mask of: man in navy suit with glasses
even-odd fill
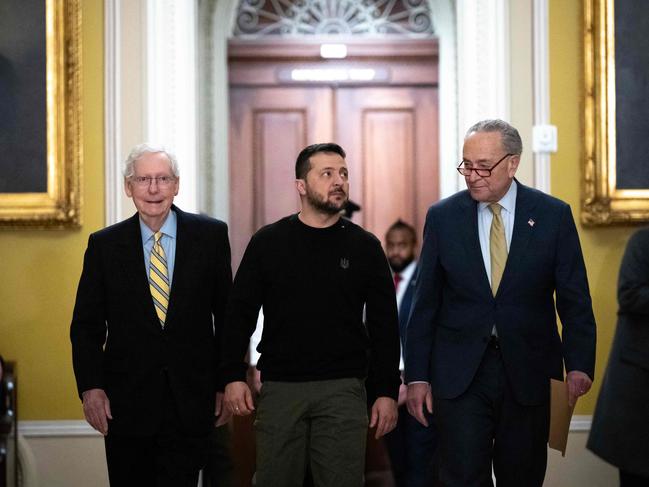
[[[408,384],[408,409],[423,425],[428,423],[425,413],[434,411],[439,441],[440,481],[444,487],[492,486],[492,466],[499,486],[542,486],[546,468],[550,403],[550,378],[562,379],[565,365],[570,403],[590,389],[594,371],[596,330],[582,252],[570,207],[565,202],[523,185],[514,178],[523,148],[518,130],[502,120],[485,120],[470,127],[464,140],[463,159],[458,168],[469,188],[437,203],[428,210],[412,312],[408,324],[405,357],[405,379]],[[557,328],[556,313],[563,324],[561,337]]]
[[[197,485],[199,471],[207,462],[209,439],[215,425],[227,422],[230,412],[221,409],[222,386],[217,376],[225,308],[231,285],[230,249],[226,224],[208,217],[183,212],[172,203],[179,190],[179,171],[175,157],[160,147],[141,144],[133,149],[127,159],[124,172],[125,191],[137,207],[137,213],[130,218],[89,235],[71,326],[72,357],[77,386],[87,421],[105,437],[108,471],[111,487],[138,485],[180,487],[193,487]]]

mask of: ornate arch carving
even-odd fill
[[[347,0],[242,0],[238,6],[233,33],[238,38],[256,39],[269,36],[289,37],[294,36],[359,36],[370,37],[396,36],[410,38],[432,37],[435,33],[430,6],[426,0],[363,0],[359,1]]]

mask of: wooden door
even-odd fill
[[[300,150],[310,143],[332,139],[332,90],[327,87],[266,87],[262,88],[232,87],[230,91],[230,180],[231,184],[230,233],[233,268],[237,268],[249,239],[257,229],[299,210],[299,199],[294,184],[295,179],[294,170],[295,160]]]
[[[256,45],[247,41],[230,44],[230,235],[235,271],[253,233],[261,227],[298,210],[299,201],[294,184],[294,164],[299,151],[308,144],[333,141],[340,144],[346,151],[350,177],[350,198],[363,207],[352,219],[382,240],[388,226],[399,218],[413,224],[421,236],[427,207],[438,199],[438,126],[437,45],[434,40],[381,43],[373,40],[349,45],[350,58],[342,61],[320,59],[317,43],[271,42]],[[254,440],[251,417],[236,419],[233,443],[238,487],[248,487],[254,470]],[[293,68],[310,69],[331,69],[368,68],[380,73],[379,79],[367,82],[291,82],[290,73]],[[390,486],[389,462],[382,443],[368,437],[366,486]]]
[[[350,171],[350,197],[361,204],[363,210],[355,220],[382,241],[389,226],[399,218],[415,226],[417,233],[421,235],[427,209],[438,197],[438,104],[436,87],[360,87],[338,89],[336,95],[336,125],[337,141],[345,148]]]

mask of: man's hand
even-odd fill
[[[108,419],[113,419],[111,413],[109,400],[103,389],[96,388],[85,391],[82,394],[84,416],[87,421],[92,427],[106,437],[108,431]]]
[[[376,431],[375,438],[378,439],[391,431],[395,428],[398,416],[397,406],[397,402],[393,399],[389,397],[378,397],[372,407],[371,412],[371,417],[369,427],[372,428],[376,427]]]
[[[425,383],[408,384],[407,399],[407,404],[408,412],[420,423],[424,426],[428,427],[429,425],[424,413],[424,404],[428,413],[432,414],[433,410],[433,400],[430,385]]]
[[[255,410],[250,389],[246,383],[242,381],[228,383],[225,388],[225,392],[223,401],[225,407],[233,414],[239,416],[245,416],[250,414]]]
[[[217,419],[215,423],[216,428],[226,424],[230,421],[232,417],[232,413],[230,409],[223,406],[223,398],[224,394],[221,392],[217,392],[216,395],[215,412],[215,416]]]
[[[568,385],[568,402],[571,407],[575,405],[579,397],[587,393],[590,389],[592,385],[592,381],[588,375],[580,371],[575,370],[568,372],[566,381]]]

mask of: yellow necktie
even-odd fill
[[[507,259],[508,253],[504,226],[501,215],[502,206],[497,203],[492,203],[489,207],[493,215],[490,231],[490,247],[491,269],[491,287],[493,295],[495,296],[502,278]]]
[[[169,301],[170,289],[167,265],[165,252],[160,243],[162,234],[159,230],[154,236],[154,244],[150,256],[149,278],[150,290],[153,300],[156,312],[160,322],[160,326],[164,328]]]

